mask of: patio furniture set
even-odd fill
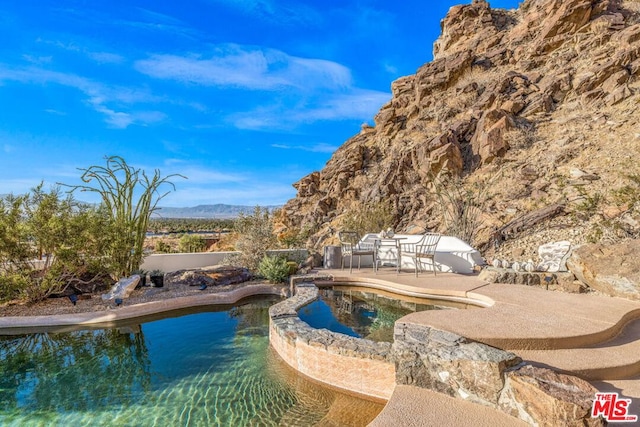
[[[377,272],[379,267],[389,264],[395,265],[398,274],[401,270],[403,257],[409,257],[413,262],[416,278],[419,272],[423,270],[425,263],[429,264],[435,276],[438,269],[438,265],[435,260],[437,247],[442,235],[436,233],[424,233],[418,240],[403,236],[385,236],[382,232],[380,236],[368,235],[362,238],[354,231],[340,231],[338,235],[341,247],[341,269],[344,269],[345,258],[349,257],[349,270],[352,274],[354,256],[358,258],[358,270],[361,265],[361,256],[372,256],[374,272]]]

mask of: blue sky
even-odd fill
[[[280,0],[95,1],[49,0],[0,1],[0,102],[0,193],[23,193],[43,180],[46,184],[79,182],[79,168],[104,163],[104,155],[119,155],[138,168],[186,175],[189,180],[176,180],[177,190],[161,201],[163,206],[189,206],[220,203],[251,205],[282,204],[296,195],[292,184],[314,170],[320,170],[333,153],[348,138],[359,132],[362,122],[373,123],[373,116],[390,98],[391,81],[412,73],[432,58],[432,46],[440,31],[440,23],[450,6],[470,1]],[[492,7],[517,8],[518,1],[490,1]]]

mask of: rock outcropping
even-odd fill
[[[640,166],[634,159],[640,148],[640,112],[636,108],[640,99],[640,8],[637,2],[618,0],[525,0],[518,10],[493,10],[485,0],[474,0],[471,4],[452,7],[442,22],[442,33],[434,46],[434,59],[409,76],[398,79],[392,85],[392,99],[374,116],[375,126],[366,126],[339,148],[321,171],[314,172],[294,184],[298,194],[282,208],[282,229],[311,231],[309,242],[319,250],[333,239],[345,213],[355,205],[383,202],[391,206],[395,230],[414,233],[427,229],[450,233],[456,219],[445,219],[441,195],[454,177],[464,191],[460,206],[477,209],[480,223],[469,238],[475,246],[487,252],[511,250],[509,244],[540,232],[532,248],[553,240],[569,240],[573,245],[609,237],[613,240],[640,235]],[[549,212],[528,226],[519,227],[510,221],[536,211]],[[507,224],[511,233],[496,233]],[[552,205],[562,209],[543,210]]]
[[[640,240],[629,240],[623,243],[615,245],[590,244],[579,247],[573,251],[568,263],[573,274],[583,283],[591,288],[607,295],[631,299],[640,300],[640,267],[638,257],[640,250]]]

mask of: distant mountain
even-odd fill
[[[200,205],[193,207],[162,207],[154,213],[153,218],[211,218],[224,219],[235,218],[241,213],[251,214],[256,206],[233,205],[221,204],[214,204],[212,205]],[[271,205],[273,206],[260,206],[271,210],[279,208],[282,206]]]

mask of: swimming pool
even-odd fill
[[[307,380],[288,367],[268,346],[268,307],[278,299],[261,297],[251,299],[230,307],[160,319],[108,329],[78,330],[64,333],[46,332],[0,337],[0,424],[22,426],[59,426],[80,425],[103,426],[267,426],[274,425],[309,426],[329,421],[342,425],[366,425],[380,412],[382,404],[340,393]],[[335,408],[351,408],[343,412]]]

